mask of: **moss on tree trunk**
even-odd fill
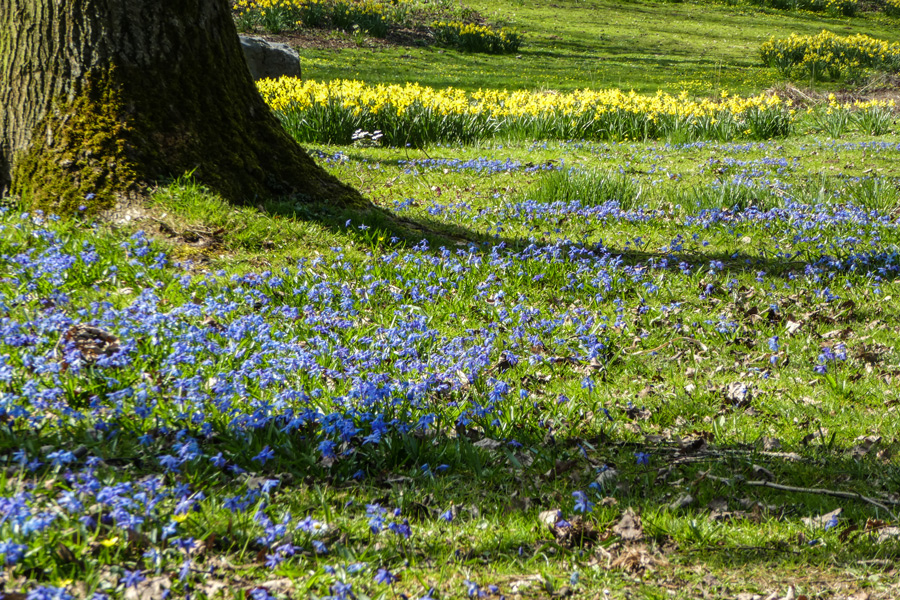
[[[51,0],[5,0],[0,7],[0,108],[0,182],[35,206],[65,215],[81,208],[95,213],[140,198],[149,184],[191,172],[201,182],[234,202],[256,202],[261,198],[292,195],[310,202],[342,207],[363,207],[366,203],[358,193],[321,169],[286,133],[260,97],[246,67],[226,0],[84,0],[61,3]]]

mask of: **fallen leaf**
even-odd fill
[[[171,588],[171,579],[167,576],[156,576],[147,578],[135,585],[126,589],[124,595],[124,600],[156,600],[166,597],[166,592]]]
[[[764,437],[763,436],[762,441],[763,450],[768,451],[776,451],[781,449],[782,445],[780,440],[776,438]]]
[[[488,438],[484,438],[474,443],[473,446],[484,449],[491,450],[495,450],[503,444],[500,441]]]
[[[634,513],[635,512],[629,507],[623,514],[619,522],[613,526],[612,531],[618,535],[624,542],[635,542],[643,539],[643,531],[640,517]]]
[[[747,385],[741,382],[732,382],[725,387],[723,394],[726,400],[732,405],[736,407],[746,406],[750,402],[751,396],[751,392]]]
[[[788,334],[791,335],[795,334],[802,327],[801,323],[795,321],[787,320],[785,327]]]
[[[551,509],[553,510],[542,511],[539,515],[539,520],[543,523],[552,531],[555,527],[557,522],[562,519],[562,512],[558,509]]]
[[[666,560],[660,556],[651,554],[644,545],[626,547],[621,554],[612,561],[611,568],[618,569],[634,574],[639,574],[657,565],[663,565],[668,564]]]
[[[543,576],[538,574],[533,575],[529,575],[513,581],[508,584],[512,593],[517,593],[521,590],[531,587],[535,582],[539,582],[543,580]]]
[[[839,515],[841,514],[842,508],[838,508],[826,514],[813,517],[805,517],[800,520],[810,528],[829,528],[837,525]]]
[[[93,362],[102,355],[109,355],[119,350],[120,346],[118,338],[107,332],[99,328],[86,325],[78,324],[69,328],[65,333],[65,337],[68,341],[73,342],[86,361]]]
[[[229,584],[222,581],[206,579],[199,584],[198,589],[204,593],[207,598],[213,598],[218,592],[230,588]]]
[[[607,490],[611,489],[615,486],[618,475],[618,471],[615,469],[607,469],[598,474],[595,480],[601,490]]]
[[[707,508],[712,511],[728,511],[728,503],[726,499],[722,497],[716,497],[707,504]]]
[[[596,542],[599,536],[598,532],[591,521],[584,520],[581,516],[577,516],[567,522],[566,526],[557,527],[555,525],[551,530],[559,544],[565,547],[570,548],[589,546]]]
[[[682,494],[672,502],[668,506],[669,509],[675,511],[683,509],[693,504],[695,500],[694,497],[689,494]]]
[[[900,536],[900,527],[885,527],[880,530],[876,542],[880,544],[886,542],[890,540],[897,540]]]
[[[680,449],[686,452],[696,452],[704,450],[707,445],[706,439],[701,436],[694,436],[685,438],[678,441]]]
[[[854,333],[850,327],[843,329],[833,330],[822,334],[822,339],[834,339],[832,338],[846,339]]]
[[[881,436],[861,436],[853,440],[858,443],[851,451],[851,455],[855,458],[861,458],[865,456],[882,441]]]

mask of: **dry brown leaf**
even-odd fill
[[[558,509],[549,510],[543,511],[539,514],[539,520],[544,524],[552,531],[554,529],[557,522],[562,519],[562,512]]]
[[[789,335],[792,335],[798,332],[802,326],[802,324],[798,322],[794,321],[788,320],[785,326],[786,330]]]
[[[751,399],[751,391],[746,384],[739,382],[733,382],[724,387],[723,394],[726,400],[732,405],[736,407],[742,407],[748,405]]]
[[[822,336],[823,339],[831,339],[835,338],[842,339],[846,339],[852,335],[853,333],[852,329],[848,327],[849,328],[833,330],[825,333]]]
[[[516,593],[527,588],[531,587],[533,583],[543,581],[543,576],[539,574],[528,575],[515,580],[509,583],[509,587],[512,593]]]
[[[763,437],[761,441],[764,451],[775,451],[780,450],[782,446],[781,441],[777,438]]]
[[[636,542],[643,539],[643,531],[640,517],[629,507],[623,514],[619,522],[613,526],[612,531],[618,535],[624,542]]]
[[[103,330],[92,326],[78,324],[69,328],[65,334],[65,338],[69,341],[73,342],[86,361],[92,362],[103,355],[109,355],[119,350],[120,346],[118,338]]]
[[[722,512],[728,510],[728,503],[726,499],[722,497],[716,497],[707,504],[707,508],[711,511],[718,511]]]
[[[892,540],[896,541],[896,540],[900,539],[900,527],[885,527],[880,530],[876,542],[880,544]]]
[[[576,516],[563,526],[554,526],[552,531],[558,543],[564,547],[571,548],[587,546],[591,546],[599,537],[599,533],[596,529],[591,521],[584,520],[581,516]]]
[[[618,471],[615,469],[606,469],[597,475],[595,481],[599,487],[600,490],[606,491],[611,489],[615,486],[618,476]]]
[[[488,438],[484,438],[474,443],[473,446],[484,449],[489,450],[495,450],[503,444],[500,441]]]
[[[638,545],[625,548],[611,563],[611,568],[622,570],[634,574],[639,574],[658,565],[663,566],[668,563],[663,557],[651,554],[644,545]]]
[[[228,583],[217,580],[207,579],[200,583],[197,588],[205,594],[207,598],[213,599],[219,592],[227,589],[230,587]]]
[[[826,514],[813,517],[805,517],[801,519],[803,523],[812,528],[822,528],[836,525],[837,520],[843,510],[839,508]]]
[[[147,578],[135,585],[126,589],[124,595],[124,600],[157,600],[165,597],[165,593],[171,586],[171,579],[167,576],[156,576]]]
[[[868,454],[873,448],[877,447],[882,440],[881,436],[861,436],[853,440],[858,443],[851,451],[851,455],[855,458],[861,458]]]
[[[692,505],[695,500],[693,496],[686,493],[679,496],[673,501],[668,506],[669,510],[675,511],[680,510]]]

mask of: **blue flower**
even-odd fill
[[[132,571],[125,568],[122,580],[124,584],[125,588],[136,587],[138,584],[146,579],[142,574],[140,570],[136,570]]]
[[[376,583],[389,585],[395,582],[398,578],[394,575],[384,568],[379,568],[376,572],[373,579]]]
[[[26,595],[27,600],[73,600],[73,596],[68,593],[64,588],[59,588],[51,586],[40,586],[28,592],[27,597]]]
[[[575,503],[574,508],[575,512],[588,513],[592,511],[595,504],[589,500],[585,492],[581,491],[576,491],[571,494],[575,499]]]
[[[390,523],[388,526],[389,529],[402,538],[407,539],[411,536],[411,529],[407,519],[404,519],[402,523]]]
[[[258,462],[263,465],[274,457],[274,452],[267,444],[257,455],[252,458],[253,461]]]
[[[23,558],[24,554],[27,549],[27,545],[12,542],[12,541],[7,540],[5,541],[0,541],[0,556],[3,556],[4,564],[9,565],[13,565],[18,563]]]

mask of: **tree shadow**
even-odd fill
[[[622,265],[631,267],[649,265],[676,270],[685,265],[692,269],[717,263],[717,270],[738,274],[764,272],[769,276],[785,279],[801,274],[806,266],[820,260],[825,254],[808,257],[804,260],[743,251],[697,250],[678,252],[645,251],[632,248],[620,248],[579,243],[569,240],[556,242],[482,232],[463,225],[423,216],[401,216],[385,208],[372,205],[366,210],[333,208],[324,206],[311,206],[288,199],[266,203],[260,207],[269,214],[315,222],[340,235],[349,234],[347,223],[361,224],[381,232],[379,245],[389,251],[396,249],[398,243],[405,247],[415,246],[426,240],[425,252],[439,253],[442,248],[455,249],[463,248],[470,252],[489,254],[499,247],[514,253],[529,248],[540,250],[569,246],[584,250],[583,256],[593,256],[600,260],[612,257],[620,260]],[[880,263],[892,265],[892,257],[882,252],[875,250],[855,255],[864,264],[869,264],[874,271]],[[828,272],[837,274],[855,272],[859,268],[849,262],[829,267]],[[887,270],[881,276],[883,281],[892,281],[900,276],[895,270]],[[611,221],[606,227],[614,227]]]

